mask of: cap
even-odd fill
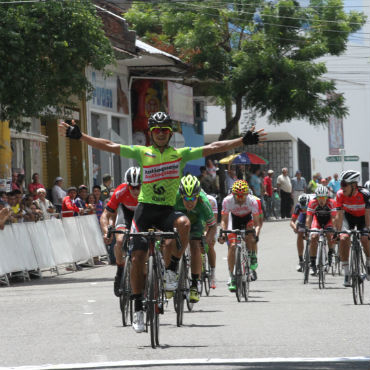
[[[87,186],[82,184],[82,186],[81,184],[78,188],[79,191],[83,189],[89,190],[88,189],[88,187]]]
[[[38,188],[37,191],[37,193],[41,193],[42,192],[46,194],[46,190],[43,188]]]
[[[68,193],[71,191],[76,191],[77,193],[77,188],[73,186],[71,188],[70,186],[67,190],[67,194]]]
[[[301,174],[301,172],[302,171],[298,170],[297,169],[296,174]]]
[[[56,177],[55,180],[55,182],[60,181],[64,180],[63,179],[62,177]]]
[[[267,171],[268,174],[274,173],[274,171],[270,169],[270,170]]]
[[[104,174],[102,178],[104,180],[102,181],[107,181],[111,179],[112,178],[110,174]]]

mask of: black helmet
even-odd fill
[[[149,128],[152,126],[160,124],[166,124],[172,127],[172,121],[169,115],[164,112],[156,112],[149,117],[148,124]]]

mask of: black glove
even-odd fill
[[[255,238],[255,242],[258,243],[259,241],[259,236],[256,235]]]
[[[339,234],[336,230],[333,234],[333,240],[336,241],[339,239]]]
[[[249,130],[244,134],[243,139],[243,144],[246,145],[251,145],[258,144],[259,140],[259,135],[257,132],[253,132],[250,130]]]
[[[79,127],[76,125],[72,125],[68,127],[66,134],[66,136],[72,139],[74,139],[79,140],[82,136],[82,134]]]

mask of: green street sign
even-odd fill
[[[344,156],[344,160],[347,161],[359,161],[359,156],[353,155],[351,156]]]
[[[340,162],[341,160],[341,156],[337,155],[331,155],[333,156],[327,156],[326,159],[328,162]]]

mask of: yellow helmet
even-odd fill
[[[237,180],[239,181],[235,181],[232,187],[232,193],[235,194],[248,194],[249,192],[249,188],[248,183],[244,180]]]

